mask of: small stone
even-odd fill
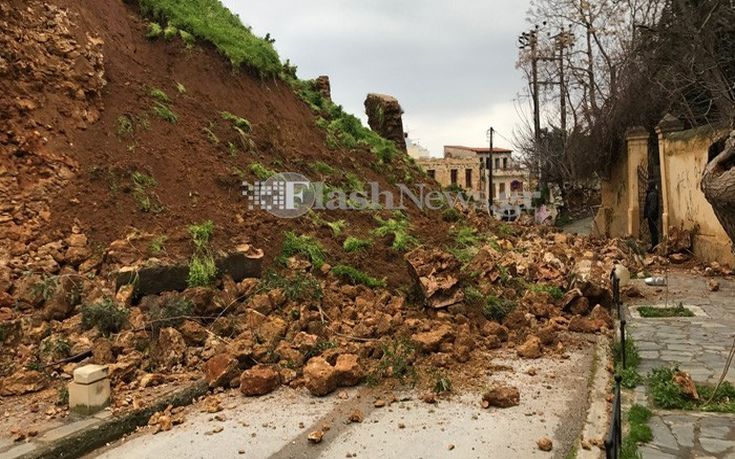
[[[380,408],[385,407],[386,403],[383,399],[377,399],[376,401],[375,399],[374,406],[376,408]]]
[[[536,442],[539,449],[546,452],[551,451],[553,447],[553,443],[551,439],[547,436],[542,436]]]
[[[364,420],[364,416],[361,410],[357,409],[355,409],[350,415],[348,418],[348,422],[353,423],[360,423]]]
[[[325,433],[321,430],[317,430],[312,432],[308,435],[308,441],[312,443],[317,444],[321,442]]]
[[[542,356],[541,341],[537,336],[531,335],[522,345],[517,348],[517,353],[519,357],[530,359],[536,359]]]
[[[483,407],[487,408],[487,407],[491,406],[503,408],[506,408],[518,405],[520,400],[520,395],[519,391],[516,387],[499,384],[492,388],[483,395]]]
[[[713,279],[710,279],[708,282],[708,287],[710,291],[715,292],[719,291],[720,289],[720,284],[717,280]]]

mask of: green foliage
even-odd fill
[[[643,378],[638,372],[637,368],[640,363],[640,356],[633,337],[626,337],[626,368],[622,369],[622,347],[620,341],[615,341],[613,345],[613,355],[615,372],[622,377],[621,386],[625,388],[631,389],[643,382]]]
[[[686,308],[680,303],[677,307],[663,307],[641,306],[637,308],[640,315],[645,318],[658,318],[681,317],[693,317],[694,313],[690,310]]]
[[[348,192],[360,192],[364,191],[365,187],[365,183],[355,174],[348,171],[345,175],[344,183],[345,187]]]
[[[306,235],[297,235],[292,232],[286,232],[280,258],[283,263],[288,258],[297,255],[301,255],[311,262],[314,267],[318,269],[324,264],[326,255],[322,247],[316,239]]]
[[[273,170],[268,168],[259,162],[255,162],[250,164],[249,168],[251,172],[255,175],[258,180],[262,181],[266,180],[272,176],[277,174],[277,172]]]
[[[564,291],[560,288],[556,286],[540,283],[542,284],[528,284],[528,290],[535,292],[542,292],[547,293],[555,300],[561,300],[565,295]]]
[[[326,163],[322,161],[317,161],[310,164],[310,167],[313,171],[325,176],[331,175],[336,171],[333,167]]]
[[[316,344],[308,350],[305,354],[305,361],[307,361],[311,358],[320,355],[327,350],[336,348],[338,347],[336,343],[332,341],[322,340],[321,339],[316,342]]]
[[[447,208],[442,211],[442,218],[444,221],[452,223],[460,221],[463,217],[463,215],[458,209],[451,207],[453,208]]]
[[[119,306],[110,298],[105,298],[96,303],[82,306],[81,311],[82,317],[81,324],[84,329],[96,328],[104,335],[120,332],[127,321],[128,311],[125,307]]]
[[[181,324],[184,319],[192,314],[194,306],[192,302],[184,298],[176,297],[169,299],[160,305],[157,304],[150,308],[150,318],[153,330],[159,330],[160,328],[175,327]]]
[[[244,26],[238,17],[225,8],[219,0],[139,0],[142,12],[155,20],[166,22],[179,29],[183,40],[189,44],[196,37],[210,42],[237,67],[246,65],[257,71],[262,77],[278,75],[283,69],[278,55],[270,41],[255,36],[249,28]]]
[[[341,219],[335,221],[329,222],[325,222],[325,226],[329,227],[335,237],[340,236],[348,224],[345,220]]]
[[[56,404],[58,406],[68,406],[69,400],[69,394],[68,387],[65,385],[61,385],[58,390],[58,394]]]
[[[438,371],[434,371],[433,378],[434,378],[433,387],[433,391],[438,394],[446,393],[447,392],[451,392],[452,388],[451,380],[448,375],[442,372]]]
[[[418,240],[413,236],[409,234],[409,223],[406,217],[399,213],[395,213],[393,217],[385,220],[378,216],[374,217],[380,226],[374,230],[374,234],[379,237],[393,236],[392,248],[398,251],[405,251],[417,244]]]
[[[163,35],[163,29],[158,23],[152,22],[148,24],[146,35],[147,38],[152,40],[158,38]]]
[[[159,235],[154,237],[151,241],[149,245],[149,249],[152,254],[156,255],[164,251],[165,251],[165,244],[167,241],[167,236],[163,235]]]
[[[31,286],[31,292],[35,298],[40,298],[47,302],[51,298],[56,291],[58,284],[58,276],[51,276],[44,274],[40,280]]]
[[[623,459],[638,459],[642,457],[638,451],[638,444],[650,442],[653,438],[652,432],[648,424],[648,422],[652,414],[646,407],[639,405],[632,405],[627,415],[628,425],[628,431],[626,435],[623,435],[623,444],[621,448],[620,457]]]
[[[511,312],[515,309],[516,305],[513,301],[504,298],[500,298],[490,295],[486,297],[482,312],[486,319],[500,322]]]
[[[176,124],[178,120],[178,115],[167,105],[159,101],[155,101],[152,109],[155,114],[163,120],[172,124]]]
[[[375,288],[386,287],[386,282],[385,280],[372,277],[356,268],[348,265],[344,265],[340,264],[333,267],[331,271],[334,275],[348,282],[353,285],[361,284],[371,288]]]
[[[368,375],[368,383],[375,384],[385,377],[392,377],[397,378],[402,384],[407,380],[412,384],[417,383],[417,372],[413,365],[416,355],[416,350],[412,343],[405,337],[401,337],[390,341],[381,345],[383,355],[380,360],[377,367]]]
[[[198,224],[192,224],[188,226],[188,231],[196,250],[201,251],[208,249],[215,228],[214,224],[210,219]]]
[[[700,400],[692,400],[683,394],[679,385],[674,382],[674,375],[678,368],[669,368],[663,367],[652,370],[648,377],[648,391],[657,407],[667,409],[698,410],[712,412],[724,412],[731,413],[735,412],[735,387],[727,381],[722,383],[715,394],[714,386],[695,384]],[[706,403],[711,399],[711,403]]]
[[[203,127],[202,130],[207,137],[208,141],[214,145],[218,145],[220,143],[220,139],[218,137],[213,131],[211,128],[214,126],[210,125],[210,127]]]
[[[454,245],[448,249],[462,264],[466,264],[473,259],[479,250],[479,246],[487,240],[486,237],[479,235],[477,229],[467,226],[461,226],[453,229],[450,233],[454,240]]]
[[[346,252],[352,252],[366,249],[372,245],[372,241],[368,239],[361,239],[356,237],[350,236],[343,242],[343,247]]]
[[[170,24],[168,24],[166,28],[163,31],[163,35],[165,39],[170,40],[174,38],[178,35],[178,29],[174,26]]]
[[[323,297],[323,291],[320,284],[314,277],[300,273],[290,277],[285,277],[270,269],[259,283],[258,292],[266,292],[278,288],[282,289],[288,299],[294,301],[317,300]]]
[[[163,207],[160,202],[158,197],[154,190],[157,185],[156,181],[153,177],[138,171],[134,171],[131,175],[131,188],[133,196],[138,205],[139,209],[144,212],[150,212],[157,213],[162,211]]]
[[[187,280],[187,285],[190,287],[203,287],[210,286],[216,277],[217,273],[216,263],[211,255],[207,254],[200,254],[192,256],[189,265],[189,270]]]
[[[497,228],[497,230],[498,234],[503,235],[501,236],[507,237],[515,235],[516,230],[513,226],[507,223],[500,223]]]
[[[48,337],[41,342],[41,352],[50,356],[55,359],[67,358],[71,353],[71,345],[68,339],[64,337]]]
[[[153,98],[162,103],[166,104],[171,103],[171,100],[167,94],[162,90],[154,87],[150,89],[149,95]]]
[[[207,220],[201,223],[189,225],[188,230],[194,246],[194,253],[190,261],[187,281],[188,287],[201,287],[211,285],[215,279],[217,274],[217,270],[215,260],[211,253],[210,246],[211,239],[213,235],[215,226],[211,220]]]
[[[121,137],[133,135],[134,131],[134,123],[132,118],[128,115],[122,115],[117,118],[117,124],[116,131],[117,135]]]
[[[222,111],[221,114],[222,119],[231,123],[245,133],[250,133],[252,128],[251,123],[247,120],[243,118],[226,111]]]
[[[179,30],[179,34],[182,40],[186,45],[187,48],[191,48],[196,42],[196,37],[193,35],[184,30]]]

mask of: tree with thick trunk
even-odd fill
[[[735,130],[724,143],[724,149],[716,153],[715,157],[710,160],[703,174],[701,182],[701,188],[706,198],[711,205],[719,221],[732,241],[735,242]],[[714,144],[713,148],[717,148],[718,144]]]

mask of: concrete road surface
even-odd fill
[[[510,365],[513,371],[488,371],[487,383],[502,382],[517,385],[521,394],[521,405],[506,409],[480,407],[480,392],[459,394],[432,404],[424,403],[414,390],[391,393],[399,400],[381,408],[374,407],[375,398],[390,399],[390,395],[381,389],[355,388],[323,398],[315,398],[302,389],[283,388],[271,395],[258,398],[246,398],[234,390],[220,394],[224,410],[215,414],[205,413],[196,405],[189,407],[184,424],[154,435],[147,428],[90,456],[109,459],[211,458],[395,458],[561,458],[565,457],[580,434],[586,413],[589,374],[592,366],[593,347],[575,352],[565,359],[557,357],[535,360],[494,360],[493,364]],[[544,434],[553,439],[554,449],[550,452],[541,452],[535,441]],[[321,444],[312,444],[307,439],[308,433],[328,427]],[[364,415],[362,422],[347,422],[356,409]]]

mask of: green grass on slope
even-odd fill
[[[171,25],[188,32],[200,39],[210,42],[236,66],[245,64],[258,71],[261,76],[273,76],[278,75],[282,68],[279,57],[273,46],[269,41],[255,36],[248,27],[244,26],[239,18],[222,5],[219,0],[139,0],[143,14],[163,23]]]

